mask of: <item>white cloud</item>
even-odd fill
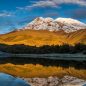
[[[86,6],[86,1],[84,0],[50,0],[58,4],[70,4],[68,3],[72,4],[75,4],[83,6]]]
[[[47,1],[42,1],[36,2],[30,7],[52,7],[50,6],[54,7],[57,7],[56,3],[52,2],[54,1],[45,0]]]
[[[17,9],[21,10],[25,9],[26,10],[30,9],[29,10],[35,7],[58,7],[57,4],[52,1],[47,0],[45,1],[41,1],[43,0],[39,1],[34,1],[33,0],[32,5],[27,6],[23,7],[17,7]]]
[[[5,11],[1,12],[0,13],[0,17],[8,17],[13,16],[13,13]]]
[[[10,14],[0,13],[0,17],[11,16]]]
[[[36,7],[59,7],[60,4],[76,4],[82,6],[86,6],[86,1],[84,0],[39,0],[41,1],[36,1],[32,2],[32,5],[23,7],[17,7],[17,8],[22,10],[23,9],[28,10],[26,9],[30,9]]]
[[[32,6],[32,7],[36,6],[34,7],[38,6],[42,6],[40,7],[44,6],[42,7],[47,6],[55,7],[58,6],[60,4],[67,4],[72,3],[70,4],[75,4],[83,6],[86,6],[86,1],[84,0],[47,0],[45,1],[46,0],[42,1],[35,2]]]

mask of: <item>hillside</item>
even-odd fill
[[[67,43],[70,44],[81,43],[86,44],[86,29],[82,30],[80,30],[67,34],[66,37]]]
[[[37,45],[35,46],[50,45],[54,45],[52,44],[57,45],[61,45],[65,43],[72,44],[72,45],[76,43],[85,43],[86,45],[86,29],[82,30],[74,31],[76,32],[67,33],[61,30],[62,31],[51,31],[53,32],[46,30],[36,30],[28,29],[22,30],[24,29],[18,31],[14,31],[6,34],[0,35],[0,43],[3,43],[11,45],[16,44],[23,44],[32,46]]]

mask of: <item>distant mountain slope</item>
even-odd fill
[[[66,39],[69,44],[82,43],[86,44],[86,29],[82,30],[80,30],[70,33],[66,35]]]
[[[33,30],[29,29],[29,30],[27,29],[25,30],[21,29],[23,30],[11,32],[6,34],[0,35],[0,43],[3,43],[11,45],[16,44],[23,44],[32,46],[37,45],[35,46],[50,45],[54,45],[52,44],[57,45],[61,45],[65,43],[72,44],[72,45],[76,43],[85,43],[86,45],[86,29],[82,30],[79,30],[71,33],[67,33],[61,30],[59,31],[53,31],[53,32],[46,30]]]

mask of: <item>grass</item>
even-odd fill
[[[47,44],[48,45],[61,45],[66,43],[71,44],[73,45],[77,43],[81,43],[86,44],[86,30],[80,30],[70,33],[66,33],[62,31],[52,32],[45,30],[19,30],[21,31],[17,31],[11,32],[7,34],[0,35],[0,43],[2,43],[10,45],[19,44],[23,44],[32,46],[36,45],[37,46],[42,46]]]
[[[80,71],[80,69],[76,69],[72,67],[66,68],[61,67],[59,66],[60,67],[54,66],[44,66],[39,64],[33,65],[35,64],[28,64],[20,65],[16,65],[9,63],[5,63],[7,64],[1,64],[0,67],[0,72],[2,72],[10,74],[14,76],[27,78],[34,77],[43,77],[56,76],[60,78],[64,76],[64,75],[68,75],[73,76],[84,79],[86,79],[86,70],[85,69],[81,69]]]

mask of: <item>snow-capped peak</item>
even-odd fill
[[[54,19],[49,17],[47,18],[39,17],[37,18],[31,22],[25,27],[23,28],[26,29],[30,29],[41,30],[45,30],[54,31],[63,30],[68,33],[71,32],[72,32],[82,29],[86,29],[86,24],[83,23],[77,20],[70,18],[60,18]]]
[[[70,18],[58,18],[54,20],[57,21],[58,21],[62,23],[69,24],[76,24],[84,26],[86,26],[86,24],[83,23],[77,20]]]
[[[44,19],[46,22],[54,21],[54,19],[49,17]]]
[[[49,22],[54,21],[52,18],[48,17],[49,18],[37,17],[35,20],[28,24],[38,23],[45,22]]]

